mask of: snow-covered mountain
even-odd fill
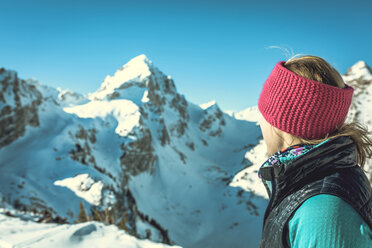
[[[164,247],[154,242],[192,248],[257,247],[260,239],[263,215],[267,202],[266,191],[257,176],[257,170],[267,157],[265,145],[257,122],[258,114],[256,106],[240,112],[224,113],[215,101],[198,106],[188,101],[177,90],[172,78],[162,72],[143,54],[132,59],[113,74],[105,78],[98,90],[85,97],[70,90],[55,89],[41,84],[35,80],[20,80],[16,72],[0,69],[0,207],[5,210],[0,212],[0,244],[34,247],[46,247],[54,239],[54,246],[74,245],[80,247],[104,244],[114,244],[112,238],[125,247]],[[368,110],[364,106],[370,103],[370,69],[362,62],[357,62],[345,76],[347,81],[360,87],[360,93],[355,96],[350,117],[355,118],[366,118]],[[23,221],[28,214],[34,216],[28,222]],[[35,222],[52,222],[55,224],[40,224]],[[73,223],[88,221],[85,225]],[[7,216],[6,212],[18,213]],[[15,226],[19,231],[12,234]],[[114,224],[126,232],[119,231]]]
[[[86,98],[73,92],[54,89],[32,80],[20,80],[15,72],[0,69],[0,178],[2,207],[8,206],[40,216],[38,221],[47,222],[72,223],[79,220],[83,208],[87,213],[86,220],[96,220],[120,226],[133,236],[167,244],[176,244],[186,247],[257,247],[260,237],[260,227],[267,202],[266,198],[230,184],[236,173],[252,164],[244,154],[259,142],[261,137],[259,127],[254,123],[235,119],[223,113],[215,102],[202,108],[186,100],[182,94],[178,93],[171,77],[164,74],[144,55],[140,55],[127,63],[111,76],[107,76],[99,89]]]
[[[82,118],[66,112],[61,108],[67,103],[60,99],[60,91],[43,85],[31,80],[26,81],[18,78],[17,73],[0,69],[0,76],[1,85],[0,94],[0,181],[1,189],[0,194],[3,204],[8,203],[20,210],[42,214],[41,220],[62,223],[77,221],[80,211],[80,203],[91,213],[96,213],[96,220],[98,215],[107,216],[104,212],[109,212],[110,218],[105,222],[118,224],[125,216],[125,227],[130,234],[140,238],[148,238],[166,243],[171,243],[167,233],[157,222],[139,211],[131,192],[125,185],[124,173],[120,162],[126,142],[133,139],[119,136],[115,133],[117,121],[110,113],[106,119],[100,118]]]

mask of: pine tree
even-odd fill
[[[128,214],[126,210],[123,214],[122,218],[118,226],[120,228],[126,231],[129,231],[129,228],[126,226],[127,222],[127,214]]]
[[[101,222],[103,222],[103,219],[101,213],[97,210],[96,209],[92,211],[93,213],[93,220]]]
[[[105,223],[110,224],[112,224],[111,217],[110,213],[107,207],[105,209]]]
[[[78,217],[78,223],[87,222],[88,220],[88,218],[86,213],[85,208],[82,202],[80,202],[80,209]]]

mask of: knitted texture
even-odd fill
[[[302,77],[284,67],[285,61],[279,61],[275,66],[266,81],[261,92],[258,103],[259,110],[268,123],[281,130],[296,136],[303,138],[312,139],[323,138],[344,123],[351,103],[354,89],[345,83],[345,88],[340,88]]]

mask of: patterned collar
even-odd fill
[[[331,139],[327,139],[322,142],[318,144],[312,145],[314,144],[303,144],[295,145],[282,149],[275,153],[271,156],[263,163],[258,171],[258,178],[262,178],[260,169],[267,166],[271,166],[286,165],[292,160],[307,153],[311,150],[316,148],[317,147],[330,140]],[[270,181],[266,181],[267,185],[269,186],[270,192],[272,191],[271,187],[271,183]]]
[[[261,166],[261,168],[264,167],[271,165],[272,166],[282,164],[286,165],[290,161],[300,156],[305,154],[311,150],[317,147],[330,140],[331,139],[328,139],[318,144],[313,145],[311,144],[304,144],[294,145],[281,150],[275,153],[264,162]],[[260,169],[258,172],[258,175],[261,179]]]

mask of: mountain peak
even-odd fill
[[[349,68],[345,75],[346,80],[349,81],[358,79],[362,78],[361,79],[369,80],[372,79],[372,71],[365,61],[359,60],[361,61],[357,61],[354,65]]]
[[[111,94],[119,87],[124,87],[124,84],[128,84],[130,82],[141,82],[152,74],[152,71],[154,71],[154,67],[151,60],[148,59],[146,55],[142,54],[135,57],[125,64],[119,69],[115,72],[113,76],[107,75],[100,87],[97,91],[89,95],[90,100],[98,99],[102,99]]]
[[[151,69],[153,69],[153,65],[151,60],[149,60],[145,54],[142,54],[135,57],[130,60],[125,64],[117,71],[115,73],[113,77],[122,76],[120,72],[125,70],[125,75],[129,78],[133,77],[131,78],[141,77],[143,78],[149,76],[147,75],[151,74]]]
[[[127,63],[125,64],[133,64],[140,63],[151,64],[151,62],[145,54],[140,54],[142,55],[139,55],[133,58]]]

